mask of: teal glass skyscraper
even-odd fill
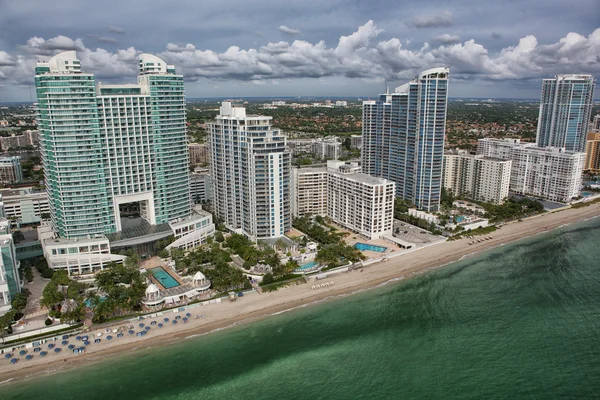
[[[363,134],[362,167],[365,173],[396,182],[396,195],[413,203],[420,209],[433,212],[439,208],[441,192],[442,170],[448,90],[449,68],[435,68],[423,72],[412,81],[396,88],[394,93],[381,94],[379,101],[363,101]]]
[[[570,151],[585,152],[586,140],[592,110],[595,81],[594,77],[590,75],[556,75],[553,79],[543,79],[536,142],[538,147],[553,147],[564,148]]]
[[[166,64],[161,58],[148,54],[140,55],[140,73],[137,84],[111,85],[96,84],[94,75],[82,71],[74,50],[58,54],[48,61],[37,63],[35,80],[38,105],[38,123],[46,186],[48,193],[53,229],[57,236],[71,239],[121,231],[119,206],[128,203],[140,203],[140,216],[152,226],[190,215],[189,176],[183,77],[175,74],[174,67]]]

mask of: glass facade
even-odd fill
[[[165,223],[173,219],[190,215],[189,177],[183,76],[174,74],[172,67],[167,72],[166,63],[153,55],[141,54],[140,59],[150,58],[159,62],[155,68],[141,68],[137,85],[96,85],[94,75],[82,73],[74,52],[63,52],[46,63],[38,63],[35,80],[38,105],[38,123],[47,190],[54,231],[59,237],[71,239],[116,232],[120,227],[118,205],[129,200],[140,201],[142,218],[157,224]]]
[[[439,208],[441,189],[443,154],[447,105],[448,75],[448,68],[436,68],[422,73],[414,80],[397,88],[395,92],[381,95],[379,101],[368,101],[363,104],[363,145],[362,154],[363,170],[366,174],[385,178],[396,182],[396,191],[398,196],[415,204],[418,208],[429,211],[433,211]]]
[[[587,132],[592,110],[595,79],[590,75],[558,75],[551,79],[544,79],[542,88],[536,143],[539,147],[557,147],[572,151],[581,152],[585,150]]]

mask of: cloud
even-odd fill
[[[491,36],[492,39],[500,39],[504,36],[500,33],[496,32],[492,32],[490,36]]]
[[[107,31],[114,34],[125,34],[125,30],[122,28],[115,26],[110,25],[108,26],[107,27]]]
[[[301,31],[297,29],[290,28],[284,25],[282,25],[278,27],[279,31],[287,35],[293,36],[298,35],[302,32]]]
[[[272,42],[261,47],[244,49],[234,45],[222,52],[199,48],[190,43],[185,44],[169,43],[157,55],[176,67],[188,82],[206,78],[214,82],[227,80],[244,82],[256,85],[275,81],[291,79],[341,77],[358,78],[364,81],[386,79],[390,81],[406,81],[417,75],[420,71],[437,66],[450,66],[452,80],[490,81],[539,79],[561,73],[579,73],[600,74],[600,27],[587,36],[576,33],[569,33],[555,43],[543,44],[533,35],[524,36],[518,43],[493,53],[472,39],[459,44],[458,39],[448,34],[439,36],[440,45],[436,47],[426,42],[419,48],[404,48],[406,40],[397,38],[378,40],[383,31],[373,21],[369,21],[347,36],[341,36],[335,46],[327,46],[324,41],[313,43],[302,40]],[[33,37],[17,48],[15,55],[0,50],[0,82],[4,84],[30,84],[36,61],[65,50],[76,50],[83,69],[97,74],[98,79],[120,82],[134,79],[137,72],[137,58],[140,51],[133,47],[112,51],[100,48],[90,49],[79,39],[58,36],[48,39]]]
[[[85,35],[99,42],[106,43],[117,43],[118,41],[114,38],[108,37],[92,34]]]
[[[434,40],[443,44],[452,44],[459,43],[460,41],[460,37],[456,35],[452,35],[445,33],[445,34],[435,37]]]
[[[420,28],[443,27],[448,27],[453,25],[453,17],[450,11],[444,11],[438,14],[432,14],[416,16],[410,21],[406,24],[410,27]]]

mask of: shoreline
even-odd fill
[[[91,344],[84,354],[76,355],[67,350],[59,354],[49,353],[45,359],[35,354],[33,361],[25,361],[23,356],[17,365],[12,365],[5,359],[0,360],[0,385],[35,376],[47,375],[77,367],[92,365],[104,361],[111,355],[121,356],[140,349],[174,343],[185,339],[208,334],[225,329],[262,320],[270,316],[344,297],[428,272],[509,243],[554,230],[563,226],[600,216],[600,203],[585,207],[549,212],[516,222],[508,223],[490,235],[493,239],[471,245],[466,238],[445,242],[432,246],[395,256],[387,261],[366,266],[363,272],[357,270],[328,277],[326,281],[333,281],[336,285],[323,289],[311,290],[311,283],[298,285],[263,294],[251,293],[236,301],[203,306],[177,313],[170,312],[153,320],[159,321],[166,317],[170,318],[190,312],[194,314],[206,314],[206,318],[190,319],[187,324],[166,324],[161,330],[154,328],[142,339],[135,336],[127,336],[108,342],[102,337],[102,344]],[[130,323],[121,320],[116,326]],[[99,330],[91,329],[90,336]]]

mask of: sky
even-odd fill
[[[136,83],[137,59],[140,52],[153,53],[164,59],[184,75],[187,97],[302,96],[349,96],[374,97],[385,91],[386,83],[392,89],[413,78],[422,70],[442,66],[450,66],[450,97],[539,98],[542,79],[558,74],[583,73],[600,77],[600,10],[597,0],[505,0],[501,1],[463,0],[424,1],[386,0],[242,0],[171,0],[111,0],[93,1],[71,0],[0,0],[0,101],[35,101],[34,71],[36,60],[47,60],[60,51],[76,50],[84,71],[95,73],[97,81],[108,83]]]

